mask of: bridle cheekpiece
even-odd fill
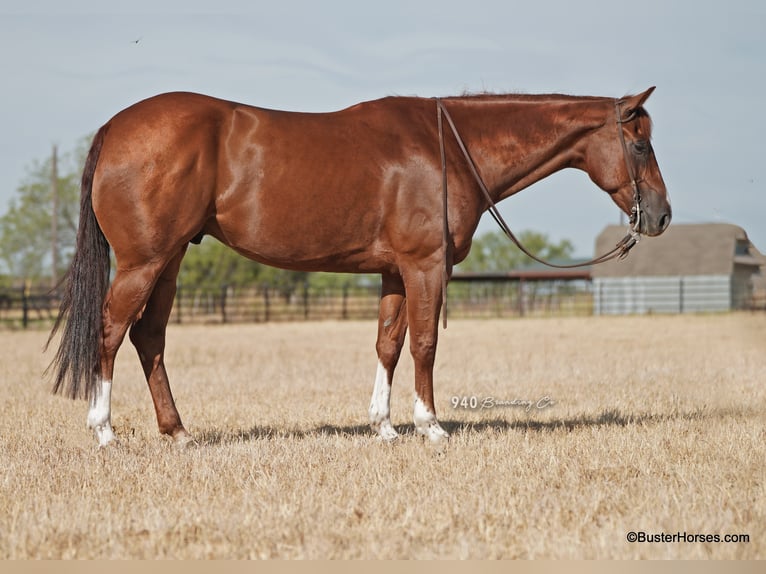
[[[616,121],[626,167],[633,192],[633,204],[629,220],[629,234],[633,242],[632,246],[639,241],[640,237],[641,209],[640,210],[641,198],[639,187],[639,180],[637,176],[633,165],[630,159],[628,148],[623,129],[623,124],[628,123],[636,118],[637,114],[636,110],[631,110],[627,117],[622,118],[621,108],[622,100],[616,99],[615,104]],[[627,250],[619,257],[624,258],[627,254]]]

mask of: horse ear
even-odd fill
[[[623,110],[623,120],[633,116],[638,109],[643,106],[644,103],[656,88],[656,86],[653,86],[640,94],[625,97],[622,101],[624,105]]]

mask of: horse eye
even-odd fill
[[[639,140],[632,143],[632,147],[635,154],[640,156],[644,156],[648,153],[649,147],[648,143],[644,140]]]

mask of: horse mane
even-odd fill
[[[446,100],[459,100],[484,101],[488,102],[497,101],[506,101],[510,99],[517,101],[532,101],[539,102],[569,100],[592,100],[594,101],[606,99],[604,97],[594,96],[579,96],[557,93],[533,94],[518,92],[511,92],[477,91],[465,90],[461,94],[442,98]]]

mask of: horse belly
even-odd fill
[[[375,210],[349,210],[331,194],[311,198],[306,196],[297,199],[293,194],[269,194],[261,190],[245,194],[241,201],[216,214],[216,223],[221,233],[212,233],[243,255],[263,263],[285,268],[310,271],[376,271],[388,268],[391,262],[386,257],[379,235],[380,223]]]

